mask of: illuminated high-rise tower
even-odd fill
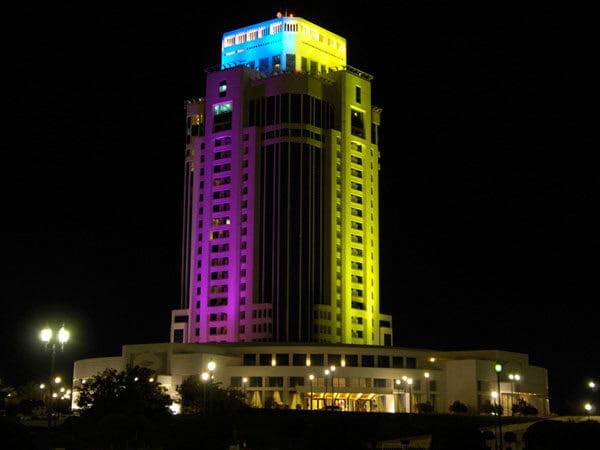
[[[274,19],[223,34],[221,65],[206,72],[206,97],[186,101],[187,126],[185,169],[181,307],[172,313],[171,341],[187,343],[262,341],[392,345],[391,316],[380,314],[379,269],[379,161],[378,134],[381,109],[371,105],[371,76],[346,64],[346,39],[301,18],[281,15]]]

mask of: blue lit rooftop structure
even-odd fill
[[[299,71],[317,73],[324,73],[340,69],[346,66],[346,39],[312,23],[302,18],[290,16],[281,16],[274,19],[228,32],[224,33],[222,43],[221,69],[226,69],[233,66],[244,65],[255,68],[259,72],[265,73]]]

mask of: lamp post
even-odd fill
[[[508,375],[508,376],[511,382],[511,415],[514,416],[515,411],[514,404],[515,386],[515,382],[518,382],[521,378],[519,374],[512,374],[512,373]]]
[[[590,417],[592,412],[594,408],[592,404],[588,402],[584,404],[584,409],[586,412],[588,416],[588,421],[592,420],[591,419]]]
[[[244,402],[246,402],[246,387],[248,382],[248,378],[247,377],[243,377],[242,380],[243,394]]]
[[[313,408],[313,384],[314,376],[313,374],[309,374],[310,393],[310,398],[309,409],[312,410]]]
[[[429,383],[430,374],[429,372],[425,372],[424,375],[425,379],[426,391],[426,402],[429,403],[430,401],[430,397],[429,388],[430,390]]]
[[[400,389],[401,381],[400,379],[396,379],[395,381],[396,391],[395,400],[396,408],[396,412],[399,412],[399,401]]]
[[[498,406],[497,410],[498,426],[498,436],[499,450],[503,450],[502,422],[501,416],[502,416],[501,394],[500,383],[500,376],[503,370],[503,365],[497,361],[494,368],[497,378],[497,384],[498,400],[497,404]]]
[[[48,428],[51,427],[53,408],[53,392],[52,377],[55,370],[56,349],[64,350],[64,346],[68,342],[70,335],[69,331],[63,325],[58,331],[55,336],[53,331],[51,328],[47,327],[41,330],[40,335],[40,340],[44,343],[46,351],[50,351],[51,357],[50,365],[49,388],[50,389],[48,399],[47,412]]]
[[[207,365],[207,368],[209,372],[210,378],[209,376],[210,384],[212,385],[214,377],[214,372],[216,367],[216,363],[215,362],[211,360]]]
[[[335,365],[331,365],[330,369],[331,373],[331,385],[332,401],[332,405],[331,403],[332,408],[333,410],[335,406],[335,402],[334,383],[334,376],[336,368],[336,366]]]
[[[209,415],[212,416],[213,406],[213,388],[214,372],[216,368],[216,363],[212,360],[208,362],[207,367],[209,374],[209,385],[210,383],[209,390]]]
[[[412,391],[413,379],[408,377],[406,381],[409,387],[409,413],[412,413]]]
[[[206,388],[207,380],[208,382],[210,376],[208,372],[204,372],[201,374],[201,378],[203,382],[203,404],[202,413],[206,415],[207,414],[206,407],[207,403],[206,398]]]
[[[326,410],[327,408],[327,403],[326,399],[327,391],[327,377],[328,377],[330,372],[329,369],[325,369],[324,374],[324,386],[325,390],[324,395],[324,406]]]

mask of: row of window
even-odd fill
[[[315,376],[311,381],[308,377],[296,376],[291,376],[287,377],[279,376],[269,376],[265,377],[259,376],[244,377],[238,376],[232,376],[230,379],[230,387],[235,388],[252,388],[261,387],[280,388],[287,387],[292,388],[302,387],[310,385],[314,388],[321,388],[331,384],[331,380],[323,376]],[[397,388],[396,379],[382,378],[356,377],[350,377],[336,376],[333,381],[335,387],[361,388]],[[423,384],[420,379],[415,379],[411,389],[416,392],[423,390]],[[436,380],[428,380],[429,384],[428,389],[433,392],[437,391],[437,384]]]
[[[334,110],[333,105],[326,101],[306,94],[282,94],[250,100],[249,105],[249,126],[264,126],[273,125],[281,123],[288,123],[309,124],[319,128],[333,128],[334,120]]]
[[[275,354],[267,353],[245,353],[243,357],[243,365],[248,366],[315,366],[328,366],[330,365],[352,367],[371,367],[394,368],[416,368],[417,363],[417,359],[413,357],[392,356],[388,355],[329,354],[328,355],[316,353],[311,354],[299,353],[290,354],[286,353],[279,353]],[[327,356],[327,363],[325,363],[325,356]]]
[[[337,39],[325,35],[315,28],[293,21],[285,21],[282,27],[282,22],[276,22],[271,24],[268,28],[265,26],[260,26],[243,31],[238,32],[232,35],[224,36],[222,43],[223,48],[227,48],[231,46],[253,41],[271,35],[277,34],[283,31],[288,32],[300,32],[313,39],[327,45],[333,49],[341,51],[345,51],[345,46],[343,42]]]
[[[264,132],[262,135],[263,140],[273,139],[281,137],[288,137],[309,138],[318,141],[324,141],[325,136],[320,133],[318,133],[302,128],[283,128]]]

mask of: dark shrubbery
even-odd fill
[[[564,422],[556,420],[544,420],[531,425],[524,434],[523,439],[527,450],[566,450],[596,448],[600,440],[600,423],[593,421],[569,422]]]

